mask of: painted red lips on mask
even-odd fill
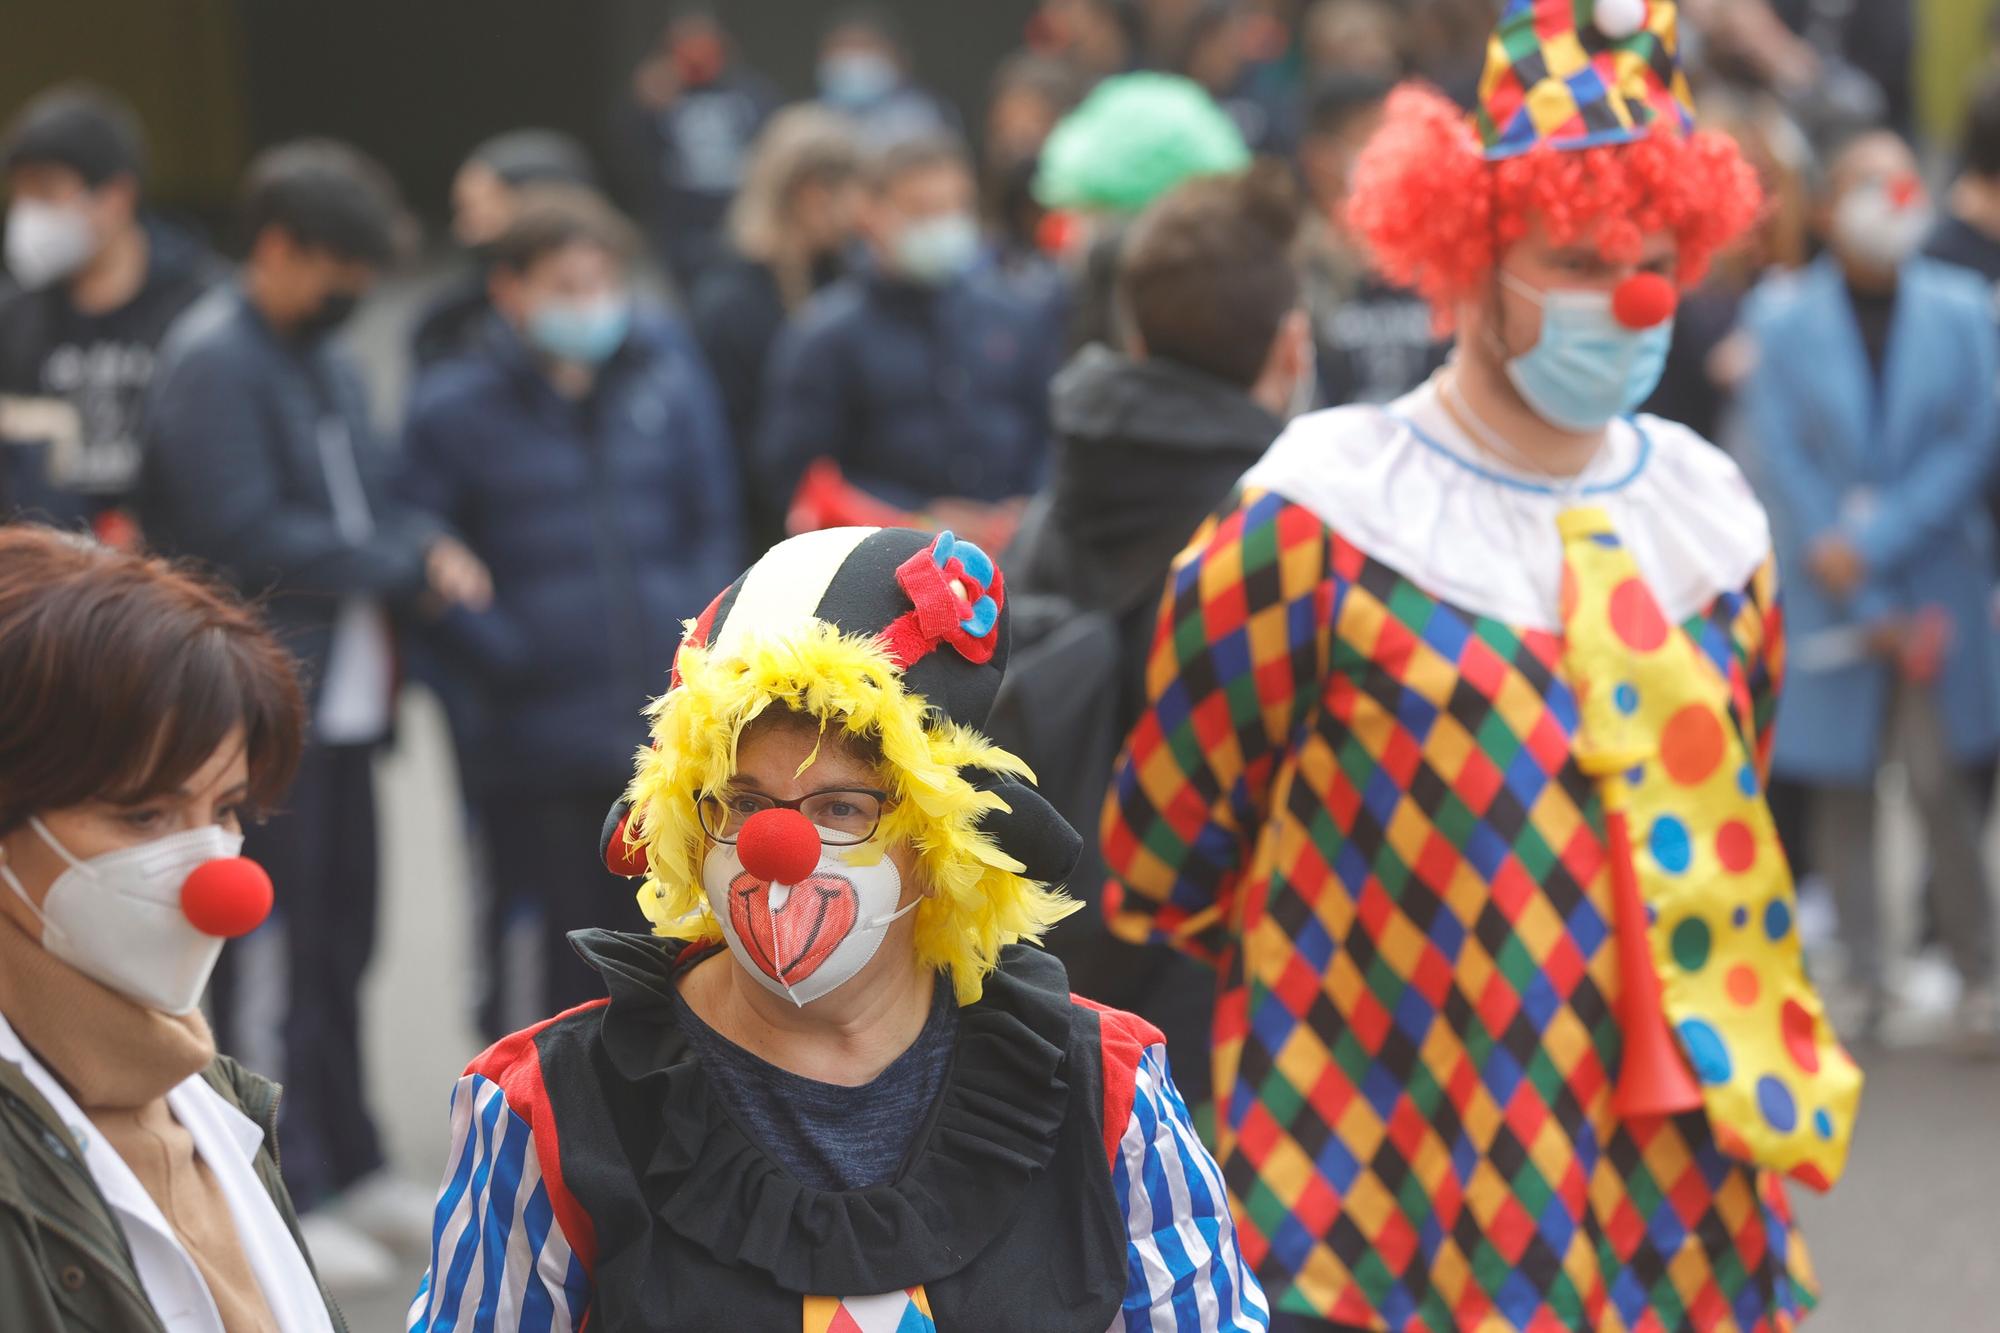
[[[840,875],[814,874],[792,887],[784,905],[773,913],[768,906],[771,884],[742,872],[731,881],[728,895],[731,926],[763,972],[786,986],[801,982],[818,969],[853,928],[858,912],[858,899],[853,885]]]

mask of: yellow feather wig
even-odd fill
[[[720,790],[734,772],[738,742],[745,727],[771,706],[787,708],[880,746],[895,804],[882,825],[884,842],[905,841],[916,851],[927,896],[915,912],[914,946],[920,961],[950,974],[959,1004],[976,1001],[1005,944],[1032,941],[1082,905],[1051,887],[1025,878],[1023,864],[1005,854],[979,825],[988,811],[1008,809],[1001,797],[975,787],[962,773],[967,766],[1033,781],[1026,764],[971,729],[943,718],[903,687],[899,672],[879,642],[816,620],[802,635],[750,637],[726,658],[687,642],[676,659],[680,683],[650,706],[653,746],[641,752],[627,796],[632,808],[626,836],[644,847],[649,873],[638,893],[638,904],[658,935],[693,940],[722,939],[700,879],[708,842],[697,817],[697,800]]]

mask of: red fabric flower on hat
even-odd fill
[[[897,570],[896,579],[915,608],[888,626],[881,636],[893,659],[905,670],[946,643],[971,663],[984,664],[991,660],[998,645],[998,621],[1005,602],[1004,575],[990,557],[975,544],[958,540],[947,530],[928,548],[907,559]]]

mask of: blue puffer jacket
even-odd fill
[[[645,316],[604,369],[591,396],[576,402],[557,394],[515,334],[496,319],[473,352],[430,369],[414,388],[401,484],[405,498],[446,523],[490,566],[496,602],[487,614],[454,613],[440,626],[441,652],[471,708],[490,721],[474,728],[472,783],[491,789],[552,789],[622,783],[645,736],[641,708],[663,691],[684,618],[694,617],[739,571],[746,558],[734,461],[714,383],[692,342],[676,324]]]
[[[917,287],[874,273],[844,279],[816,297],[781,337],[772,357],[757,455],[765,479],[787,500],[814,459],[831,456],[851,482],[893,504],[913,509],[940,497],[993,501],[1033,494],[1043,479],[1049,436],[1048,387],[1063,350],[1048,334],[1046,313],[1009,293],[998,281],[981,273],[939,289]]]

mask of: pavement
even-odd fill
[[[1978,1061],[1922,1048],[1858,1051],[1869,1078],[1848,1176],[1830,1197],[1795,1188],[1792,1194],[1823,1289],[1822,1307],[1807,1323],[1808,1333],[1880,1333],[1897,1328],[1935,1333],[2000,1333],[2000,1061]],[[378,955],[367,989],[369,1079],[393,1164],[412,1179],[430,1182],[441,1172],[448,1143],[445,1114],[451,1083],[479,1045],[469,1020],[471,920],[441,715],[431,698],[415,692],[406,701],[398,748],[382,762],[380,794],[384,827],[385,911]],[[344,1295],[341,1302],[356,1333],[398,1330],[423,1262],[413,1258],[407,1281],[394,1291]]]

